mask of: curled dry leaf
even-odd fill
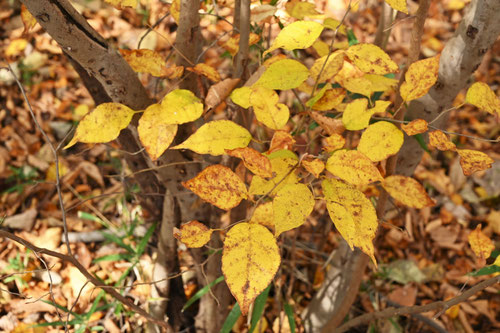
[[[174,231],[174,237],[183,243],[188,247],[193,248],[199,248],[203,246],[209,242],[213,230],[204,225],[204,224],[194,220],[180,226],[180,230]]]
[[[474,231],[471,232],[468,237],[468,241],[473,251],[478,258],[480,262],[480,266],[484,266],[486,259],[490,257],[491,253],[495,248],[493,241],[486,236],[481,230],[481,225],[479,224]]]
[[[301,162],[302,166],[309,172],[314,175],[315,178],[319,178],[320,174],[324,171],[325,167],[325,163],[319,159],[314,159],[310,160],[304,159]]]
[[[428,124],[425,120],[421,119],[416,119],[414,120],[413,120],[407,124],[402,124],[401,126],[408,136],[412,136],[418,134],[426,132],[428,129]]]
[[[255,174],[260,176],[266,178],[272,177],[272,172],[271,163],[268,157],[264,155],[252,148],[246,147],[242,148],[238,148],[230,150],[225,150],[228,155],[242,159],[245,167]]]
[[[341,119],[336,119],[328,117],[323,115],[318,112],[310,112],[309,114],[328,135],[338,134],[342,134],[345,130],[345,128],[343,124]]]
[[[463,170],[464,175],[468,176],[472,174],[477,171],[485,170],[491,168],[494,161],[486,154],[482,152],[474,150],[462,149],[458,149],[457,151],[460,157],[460,164]]]
[[[208,91],[207,96],[205,99],[205,105],[208,110],[215,107],[225,100],[231,93],[240,81],[240,78],[234,79],[228,78],[211,86]]]
[[[211,81],[216,83],[220,81],[221,81],[221,79],[220,75],[217,71],[216,69],[209,65],[204,63],[199,63],[192,67],[187,67],[186,69],[199,75],[202,75],[206,77]]]
[[[445,151],[449,150],[454,151],[456,151],[456,147],[454,143],[449,140],[445,133],[441,132],[443,131],[435,130],[437,131],[433,131],[429,132],[429,145],[438,149],[438,150]]]
[[[279,131],[275,131],[274,135],[273,135],[268,153],[270,153],[281,150],[285,149],[286,150],[294,150],[291,148],[293,148],[295,144],[295,140],[291,135],[291,134],[283,130],[277,130]]]

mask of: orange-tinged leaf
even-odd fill
[[[282,48],[289,51],[297,49],[303,49],[311,46],[321,33],[323,29],[323,25],[313,21],[297,21],[290,24],[280,31],[280,32],[268,50],[264,52],[264,56],[268,53],[279,48]]]
[[[351,131],[360,130],[368,127],[370,118],[373,114],[373,112],[367,110],[368,100],[364,98],[359,98],[349,103],[346,108],[342,115],[342,121],[346,129]]]
[[[350,184],[357,185],[366,185],[374,182],[383,180],[383,179],[379,171],[372,162],[372,161],[359,151],[351,150],[338,150],[327,160],[326,169],[334,175],[340,178]]]
[[[180,11],[181,5],[181,0],[173,0],[170,7],[170,13],[174,19],[177,24],[179,24]]]
[[[181,124],[197,120],[203,113],[203,105],[200,99],[194,95],[191,91],[183,89],[175,89],[166,95],[161,102],[161,106],[162,112],[158,114],[166,124]],[[147,109],[145,113],[149,110]]]
[[[23,38],[20,38],[16,39],[10,40],[10,42],[5,50],[5,56],[10,57],[16,56],[23,52],[27,45],[28,45],[28,41]]]
[[[246,168],[253,172],[255,174],[265,178],[272,177],[272,172],[271,163],[268,157],[264,155],[252,148],[246,147],[242,148],[238,148],[231,150],[225,150],[228,155],[242,159],[243,162]]]
[[[315,95],[306,101],[305,105],[310,108],[311,107],[320,99],[322,98],[328,87],[328,85],[324,85],[319,91],[316,91]]]
[[[347,56],[359,69],[365,73],[382,75],[396,72],[398,68],[397,64],[379,47],[373,44],[362,44],[351,45],[345,52]]]
[[[216,69],[209,65],[204,63],[199,63],[194,66],[196,67],[191,67],[185,68],[188,70],[200,75],[202,75],[206,77],[211,81],[216,83],[220,81],[221,79],[220,75],[217,71]]]
[[[137,128],[140,140],[146,151],[153,161],[154,160],[158,159],[170,145],[173,141],[177,132],[178,125],[165,122],[165,117],[161,116],[166,110],[159,104],[154,104],[149,106],[141,117]]]
[[[479,224],[474,231],[471,232],[468,237],[468,241],[473,251],[480,261],[482,267],[485,263],[486,259],[490,257],[491,253],[495,248],[493,241],[486,236],[481,230],[481,225]]]
[[[297,88],[299,86],[309,77],[309,70],[302,64],[299,61],[291,59],[283,59],[272,63],[269,66],[254,85],[271,89],[275,89],[284,90]]]
[[[194,220],[182,225],[179,232],[174,232],[174,237],[183,243],[188,247],[193,248],[199,248],[203,246],[209,242],[213,230],[209,228],[202,223]]]
[[[328,80],[334,76],[342,69],[344,61],[344,51],[338,50],[328,56],[327,55],[315,60],[313,65],[310,70],[310,74],[312,78],[316,81],[319,75],[318,83],[324,82]]]
[[[37,22],[36,20],[27,9],[23,3],[21,6],[21,17],[24,27],[23,35],[27,33],[35,26]]]
[[[256,175],[252,179],[249,190],[249,194],[254,195],[264,195],[269,193],[272,197],[284,186],[287,184],[291,184],[298,183],[299,178],[296,173],[296,168],[298,165],[299,159],[294,153],[288,150],[279,150],[268,155],[271,162],[272,171],[275,176],[268,180]]]
[[[465,102],[473,105],[482,110],[484,110],[492,114],[496,114],[500,116],[500,100],[491,89],[487,84],[480,82],[475,82],[468,90],[466,96]]]
[[[419,208],[430,206],[434,206],[435,202],[428,196],[425,190],[419,182],[412,178],[399,175],[393,175],[386,178],[382,183],[382,185],[387,192],[395,199],[408,207]]]
[[[137,5],[137,0],[105,0],[105,1],[113,6],[118,9],[122,9],[125,7],[130,7],[135,8]]]
[[[203,125],[184,142],[172,148],[175,149],[189,149],[199,154],[208,154],[216,156],[225,154],[225,149],[232,149],[246,147],[251,140],[252,136],[245,128],[229,120],[216,120]]]
[[[306,160],[305,158],[301,163],[304,168],[309,172],[314,175],[315,178],[318,178],[325,168],[325,163],[318,159]]]
[[[457,151],[460,156],[460,164],[463,170],[464,175],[468,176],[477,171],[485,170],[491,168],[494,161],[486,154],[480,151],[464,149],[457,149]]]
[[[117,138],[121,130],[128,126],[135,112],[126,106],[118,103],[104,103],[99,105],[92,111],[83,117],[77,128],[73,138],[65,147],[65,149],[72,146],[78,142],[91,143],[102,143],[111,141]]]
[[[345,143],[345,138],[339,134],[335,133],[333,133],[328,137],[323,140],[323,149],[327,151],[328,152],[333,152],[344,147]]]
[[[402,145],[404,140],[404,135],[402,131],[397,128],[394,124],[384,121],[380,121],[369,126],[362,135],[357,149],[364,154],[371,160],[374,162],[382,161],[390,156],[394,155],[398,152]]]
[[[310,112],[310,116],[318,123],[318,125],[330,135],[343,133],[345,130],[345,128],[343,124],[341,119],[336,119],[325,116],[324,116],[318,112]]]
[[[313,110],[322,111],[328,111],[333,109],[343,101],[346,95],[345,89],[341,88],[335,88],[331,89],[327,89],[322,96],[312,107]]]
[[[428,129],[428,124],[425,120],[421,119],[417,119],[413,120],[407,124],[402,124],[401,126],[408,136],[410,136],[426,132]]]
[[[437,130],[429,132],[429,145],[438,149],[438,150],[445,151],[449,150],[456,151],[456,147],[454,143],[450,141],[446,135],[446,134],[441,131]]]
[[[236,207],[242,200],[247,198],[247,190],[245,185],[239,177],[229,168],[221,165],[213,165],[206,168],[195,177],[181,184],[187,188],[204,200],[222,209],[227,210]]]
[[[386,3],[394,9],[404,13],[407,14],[409,13],[407,7],[407,5],[406,0],[385,0]]]
[[[314,3],[303,1],[292,0],[286,3],[285,6],[286,11],[290,16],[300,20],[304,19],[306,17],[316,16],[320,14],[315,8],[316,7]]]
[[[381,75],[371,74],[366,74],[362,77],[367,80],[371,82],[371,90],[374,92],[382,92],[387,91],[393,88],[398,85],[398,80],[389,78]]]
[[[440,54],[434,57],[425,59],[412,63],[405,75],[405,80],[400,88],[401,97],[407,102],[424,96],[435,83],[436,83],[438,75]]]
[[[238,53],[239,47],[240,34],[236,34],[231,37],[226,42],[221,44],[221,46],[227,50],[233,57]],[[259,35],[254,33],[250,33],[249,40],[249,46],[256,44],[260,39]]]
[[[291,134],[285,131],[281,130],[277,131],[275,131],[274,135],[273,135],[268,153],[271,153],[276,151],[285,149],[286,150],[292,150],[293,147],[295,143],[295,141]]]
[[[280,253],[275,239],[271,232],[265,227],[259,224],[241,223],[231,228],[225,237],[222,258],[222,270],[228,287],[240,306],[243,315],[247,314],[251,304],[258,295],[267,287],[274,277],[279,267],[281,260]]]
[[[252,89],[249,87],[242,87],[234,90],[231,94],[231,100],[238,105],[244,108],[249,108],[251,105],[250,100],[250,96],[252,93]]]
[[[284,127],[288,121],[290,114],[288,107],[284,104],[278,103],[279,97],[275,91],[267,88],[257,86],[257,87],[252,88],[252,92],[250,95],[250,103],[253,107],[254,112],[257,120],[261,122],[268,127],[275,130],[278,130]]]
[[[322,183],[323,192],[325,197],[327,209],[332,220],[336,227],[352,249],[354,246],[358,247],[371,258],[375,265],[374,248],[372,242],[375,236],[378,225],[375,209],[369,199],[353,185],[347,184],[335,179],[325,179]]]
[[[306,218],[313,211],[315,203],[313,195],[309,189],[305,184],[297,183],[299,184],[289,184],[283,187],[277,192],[273,202],[274,221],[275,229],[275,237],[278,237],[281,233],[292,229],[298,227],[304,223]]]
[[[274,231],[275,226],[274,225],[273,202],[266,202],[266,203],[259,205],[254,211],[249,223],[253,223],[262,225],[269,228]]]
[[[231,93],[236,86],[240,82],[240,78],[234,79],[229,78],[211,86],[208,91],[207,96],[205,99],[205,105],[207,109],[215,107],[225,100]]]
[[[130,50],[120,49],[120,52],[125,59],[129,64],[135,72],[149,73],[150,74],[157,77],[162,77],[171,74],[169,68],[166,67],[166,63],[164,57],[157,52],[152,50],[146,49],[142,49]]]

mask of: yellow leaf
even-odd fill
[[[224,154],[226,149],[232,149],[246,147],[251,140],[252,136],[245,128],[229,120],[217,120],[205,124],[202,126],[184,142],[172,148],[175,149],[189,149],[199,154],[209,154],[215,156]]]
[[[354,246],[358,247],[371,258],[375,265],[374,248],[372,242],[375,236],[378,225],[376,213],[372,203],[365,196],[362,192],[358,190],[355,186],[347,184],[335,179],[325,179],[322,183],[323,192],[325,197],[327,209],[332,220],[336,227],[352,249]]]
[[[437,130],[429,132],[429,145],[438,149],[438,150],[445,151],[449,150],[454,151],[456,151],[456,147],[454,143],[450,141],[446,135],[442,131]]]
[[[371,160],[375,162],[381,161],[398,152],[402,145],[404,140],[404,133],[391,123],[384,121],[380,121],[369,126],[362,135],[357,149],[364,154]]]
[[[356,44],[349,47],[345,53],[348,57],[359,69],[365,73],[382,75],[396,72],[398,68],[397,64],[379,47],[373,44]]]
[[[334,175],[340,178],[350,184],[357,185],[366,185],[374,182],[383,180],[383,179],[379,171],[367,157],[360,152],[353,150],[339,150],[334,152],[332,156],[327,160],[326,169]]]
[[[295,143],[295,141],[291,135],[291,134],[287,132],[282,130],[277,130],[273,135],[268,153],[269,154],[276,151],[281,150],[292,150],[293,147]]]
[[[415,119],[410,122],[410,123],[401,125],[402,129],[405,131],[408,136],[410,136],[426,132],[428,129],[428,124],[425,120],[421,119]]]
[[[21,38],[17,38],[19,39],[14,39],[10,41],[10,42],[5,50],[5,56],[10,57],[16,56],[20,54],[25,49],[28,44],[28,40]]]
[[[240,34],[236,34],[231,37],[226,42],[221,44],[221,46],[227,50],[233,57],[238,53],[239,47]],[[254,33],[250,33],[249,40],[249,46],[256,44],[260,39],[259,35]]]
[[[308,100],[306,101],[305,105],[308,107],[312,107],[318,100],[322,98],[326,91],[329,85],[324,85],[323,88],[320,89],[318,93],[317,91],[314,96],[313,96]]]
[[[338,32],[344,35],[346,35],[347,31],[345,25],[343,24],[341,24],[341,22],[335,19],[331,18],[326,18],[323,23],[325,27],[334,31],[338,28]]]
[[[316,81],[319,75],[318,83],[324,82],[328,80],[334,76],[342,69],[344,61],[344,51],[338,50],[333,53],[329,56],[327,55],[315,60],[313,65],[310,70],[310,74],[312,78]]]
[[[321,57],[328,55],[329,51],[330,48],[328,44],[318,39],[318,40],[315,41],[312,46],[314,49],[318,54]]]
[[[55,163],[51,163],[49,167],[46,172],[46,181],[52,182],[56,182],[57,180]],[[64,175],[68,173],[69,169],[62,163],[61,163],[59,159],[59,176],[61,180],[64,176]]]
[[[283,187],[277,192],[273,202],[274,221],[275,229],[275,237],[278,237],[281,233],[292,229],[298,227],[304,223],[306,218],[313,211],[315,202],[312,193],[306,185],[300,183],[298,184],[289,184]]]
[[[268,193],[272,196],[284,186],[287,184],[291,184],[298,183],[298,177],[296,173],[296,168],[298,164],[298,157],[292,152],[288,150],[279,150],[268,155],[271,162],[272,171],[275,176],[268,180],[256,175],[252,179],[249,190],[249,194],[254,195],[264,195]]]
[[[190,248],[199,248],[203,246],[209,242],[213,230],[209,228],[202,223],[195,220],[193,220],[181,226],[179,231],[176,233],[174,229],[174,237],[183,243]]]
[[[155,51],[147,49],[143,49],[129,50],[121,49],[120,52],[125,59],[129,64],[135,72],[148,73],[152,75],[157,77],[161,77],[166,76],[170,74],[170,69],[166,67],[166,63],[163,56]]]
[[[405,80],[400,88],[401,97],[407,102],[424,96],[437,80],[438,75],[440,54],[437,56],[412,63],[405,75]]]
[[[211,81],[216,83],[220,81],[221,79],[220,75],[217,71],[216,69],[209,65],[204,63],[198,63],[193,67],[185,68],[188,70],[200,75],[202,75],[206,77]]]
[[[129,7],[136,8],[137,4],[137,0],[105,0],[105,1],[113,6],[118,9],[122,9],[125,7]]]
[[[179,24],[179,20],[181,4],[181,0],[173,0],[170,7],[170,12],[176,23]]]
[[[373,74],[365,74],[363,77],[367,80],[371,82],[371,88],[372,92],[384,92],[397,86],[398,82],[398,80],[385,77],[385,76]]]
[[[331,89],[327,89],[324,93],[322,97],[312,106],[312,109],[319,111],[327,111],[331,110],[341,103],[344,99],[346,95],[346,91],[342,88],[335,88]]]
[[[166,124],[181,124],[197,120],[203,113],[203,105],[200,100],[191,91],[182,89],[175,89],[166,95],[161,102],[162,113],[158,113]]]
[[[486,259],[490,257],[491,253],[495,248],[493,241],[486,236],[481,230],[481,224],[479,224],[474,231],[471,232],[468,237],[468,241],[473,251],[480,261],[480,265],[483,266],[485,263]]]
[[[293,0],[286,3],[285,6],[286,11],[290,16],[300,20],[304,19],[306,17],[316,16],[320,14],[315,8],[315,4],[313,3],[302,1]]]
[[[482,152],[474,150],[458,149],[457,151],[460,156],[460,164],[463,170],[464,175],[468,176],[477,171],[481,171],[490,168],[494,161],[489,156]]]
[[[407,206],[420,209],[421,208],[435,205],[435,203],[427,194],[424,188],[415,179],[399,175],[394,175],[386,178],[382,183],[382,185],[389,194],[398,201]]]
[[[324,145],[323,149],[324,149],[328,152],[333,152],[344,147],[345,143],[345,141],[344,137],[339,134],[335,133],[332,133],[331,135],[323,140],[324,141]]]
[[[249,87],[242,87],[234,90],[231,94],[231,100],[238,105],[244,108],[248,108],[251,106],[250,101],[250,96],[253,90]]]
[[[391,103],[390,101],[377,100],[375,103],[375,106],[372,108],[368,109],[369,112],[372,112],[372,114],[378,114],[385,113],[387,108]]]
[[[372,89],[372,85],[370,81],[363,77],[349,77],[338,83],[342,84],[342,87],[349,91],[353,93],[357,93],[367,97],[370,98],[371,95],[373,91]]]
[[[267,88],[257,86],[257,87],[252,88],[252,92],[250,95],[250,103],[253,107],[254,112],[257,120],[261,122],[268,127],[275,130],[278,130],[284,127],[288,121],[290,114],[287,106],[278,102],[279,98],[275,91]]]
[[[307,160],[303,159],[301,163],[304,168],[309,172],[314,175],[315,178],[318,178],[325,168],[325,163],[322,161],[318,159]]]
[[[408,14],[407,3],[406,5],[406,0],[385,0],[386,3],[394,9],[404,13],[407,14]]]
[[[118,103],[104,103],[99,105],[92,111],[83,117],[77,128],[73,138],[64,148],[69,148],[78,142],[91,143],[102,143],[111,141],[117,138],[121,130],[127,127],[131,120],[135,112],[126,106]]]
[[[319,23],[311,21],[298,21],[292,23],[284,28],[278,35],[269,49],[264,52],[264,56],[268,53],[279,48],[282,48],[289,51],[297,49],[303,49],[311,46],[321,33],[324,27]]]
[[[225,150],[228,155],[242,159],[243,162],[246,168],[253,172],[255,174],[265,178],[272,177],[272,172],[271,163],[268,157],[262,154],[254,149],[247,147],[243,148],[238,148],[231,150]]]
[[[139,138],[147,153],[148,153],[152,160],[157,160],[170,145],[174,139],[178,129],[178,125],[165,122],[165,117],[161,116],[166,110],[159,104],[154,104],[149,106],[139,120],[138,129]]]
[[[284,90],[297,88],[299,86],[309,77],[309,70],[304,65],[297,61],[292,59],[283,59],[272,63],[261,76],[254,86],[264,87],[270,89],[275,89]]]
[[[342,121],[346,129],[351,131],[360,130],[368,127],[370,118],[373,114],[373,112],[367,110],[368,100],[364,98],[356,99],[348,104],[342,116]]]
[[[23,3],[21,6],[21,17],[24,27],[24,29],[23,34],[24,34],[28,33],[30,29],[31,29],[35,26],[37,22],[36,20],[27,9]]]
[[[460,10],[464,8],[466,0],[448,0],[446,4],[446,9],[449,10]]]
[[[181,184],[187,188],[204,200],[222,209],[227,210],[236,207],[242,200],[247,198],[247,190],[245,185],[237,175],[230,168],[220,165],[211,165],[203,170],[195,177]]]
[[[260,205],[256,208],[249,222],[250,223],[259,224],[269,228],[274,231],[275,226],[274,225],[273,202],[270,201]]]
[[[495,93],[491,89],[487,84],[480,82],[475,82],[468,90],[466,96],[465,102],[473,105],[482,110],[484,110],[492,114],[496,114],[500,116],[500,99],[496,97]]]
[[[224,243],[222,258],[222,270],[228,287],[240,306],[243,315],[247,315],[250,305],[259,294],[269,285],[277,271],[281,260],[280,253],[275,239],[270,231],[260,224],[240,223],[231,228],[227,234]]]

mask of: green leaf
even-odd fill
[[[116,244],[121,247],[128,251],[131,254],[135,254],[135,253],[134,249],[130,246],[124,243],[122,239],[116,235],[110,233],[102,232],[101,233],[105,239]]]
[[[500,267],[495,265],[491,265],[482,268],[474,272],[469,273],[468,275],[471,276],[475,277],[477,276],[488,275],[500,272]]]
[[[204,287],[199,290],[187,301],[182,310],[183,311],[184,311],[197,301],[203,296],[208,293],[211,288],[224,280],[224,276],[222,275]]]
[[[284,310],[286,315],[287,315],[289,323],[291,333],[295,333],[296,327],[296,323],[295,323],[293,307],[288,303],[285,303],[284,306]]]
[[[137,247],[136,252],[136,256],[139,257],[142,255],[147,245],[149,240],[154,232],[156,228],[156,223],[154,223],[147,231],[145,235],[142,238]]]
[[[250,325],[249,333],[253,333],[256,327],[264,312],[265,306],[267,302],[267,298],[270,290],[271,284],[269,284],[269,285],[255,300],[251,318]]]
[[[241,311],[238,303],[236,303],[233,308],[228,315],[226,319],[220,332],[221,333],[230,333],[236,322],[241,315]]]
[[[121,253],[117,254],[114,254],[106,255],[95,259],[91,262],[96,263],[106,261],[111,261],[128,260],[132,259],[132,256],[128,253]]]

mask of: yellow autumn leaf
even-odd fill
[[[255,209],[249,222],[250,223],[259,224],[269,228],[274,231],[275,226],[274,225],[273,202],[270,201],[260,205]]]
[[[321,57],[328,55],[330,52],[330,46],[326,43],[325,42],[318,39],[318,40],[315,41],[312,46],[314,49],[318,54]]]
[[[21,17],[24,27],[23,35],[27,33],[35,26],[37,22],[36,20],[27,9],[23,3],[21,6]]]
[[[173,141],[177,132],[178,125],[165,122],[164,118],[162,115],[165,111],[160,104],[154,104],[149,106],[141,117],[137,128],[138,132],[139,138],[146,151],[153,161],[159,158],[170,145]]]
[[[254,112],[257,120],[273,130],[278,130],[284,127],[288,121],[290,114],[288,107],[284,104],[278,103],[279,97],[275,91],[267,88],[257,86],[257,87],[252,88],[252,92],[250,95],[250,103],[253,107]]]
[[[234,57],[237,53],[239,49],[239,46],[240,34],[236,34],[232,36],[226,42],[222,43],[219,44],[224,48]],[[259,35],[254,33],[250,33],[249,38],[249,46],[256,44],[260,39]],[[181,0],[177,0],[175,1],[179,1]]]
[[[272,177],[272,172],[271,163],[268,157],[262,154],[256,150],[248,147],[238,148],[230,150],[226,150],[226,153],[230,156],[242,159],[243,162],[246,168],[253,172],[253,173],[262,177],[267,178]]]
[[[407,5],[406,0],[385,0],[386,3],[394,9],[404,13],[407,14],[409,13],[407,7]]]
[[[181,226],[179,232],[174,232],[174,237],[183,243],[190,248],[199,248],[203,246],[209,242],[213,230],[204,225],[204,224],[197,221],[193,220]]]
[[[367,110],[373,114],[381,114],[385,113],[388,107],[391,103],[390,101],[377,100],[374,107]]]
[[[368,97],[369,99],[373,92],[372,87],[372,83],[364,77],[349,77],[339,82],[342,86],[344,88],[349,91],[353,93],[357,93],[367,97]]]
[[[319,159],[315,159],[309,160],[305,159],[301,161],[301,165],[309,172],[314,175],[315,178],[319,178],[320,174],[324,171],[325,167],[325,163]]]
[[[430,198],[421,184],[413,178],[400,175],[393,175],[386,178],[382,183],[382,185],[387,192],[394,198],[401,203],[407,206],[420,209],[421,208],[435,205],[435,202]]]
[[[477,171],[485,170],[491,167],[494,161],[486,154],[480,151],[464,149],[456,149],[460,157],[460,164],[463,170],[464,175],[468,176]]]
[[[371,82],[371,91],[374,92],[384,92],[389,90],[397,86],[398,82],[398,80],[389,78],[382,75],[370,74],[364,74],[363,78]]]
[[[64,148],[69,148],[78,142],[89,143],[102,143],[111,141],[117,138],[121,130],[128,126],[135,112],[126,106],[118,103],[104,103],[99,105],[92,111],[83,117],[77,128],[73,138]]]
[[[343,101],[346,95],[345,89],[341,88],[335,88],[331,89],[326,89],[323,95],[312,107],[313,110],[322,111],[328,111],[333,109]]]
[[[51,182],[56,182],[57,180],[56,167],[55,163],[51,163],[49,167],[46,172],[46,181]],[[62,179],[68,172],[69,171],[68,167],[59,161],[59,166],[58,170],[59,174],[59,178]]]
[[[271,89],[275,89],[284,90],[297,88],[299,86],[309,77],[309,70],[304,65],[297,61],[292,59],[283,59],[272,63],[265,71],[254,85]]]
[[[27,40],[23,38],[17,38],[19,39],[14,39],[10,41],[10,42],[5,50],[5,56],[9,57],[13,57],[19,55],[25,49],[28,44]]]
[[[250,96],[253,90],[249,87],[242,87],[236,89],[232,92],[230,96],[232,101],[238,105],[244,108],[248,108],[251,106],[250,101]]]
[[[358,247],[371,258],[376,266],[373,243],[378,225],[375,209],[369,199],[353,185],[347,184],[335,179],[325,179],[322,183],[323,192],[329,214],[336,228],[352,249],[354,246]]]
[[[113,6],[118,9],[122,9],[125,7],[129,7],[136,8],[137,4],[137,0],[105,0],[105,1]]]
[[[209,154],[215,156],[224,154],[226,149],[232,149],[246,147],[251,140],[252,136],[245,128],[229,120],[215,120],[207,123],[201,126],[198,130],[182,143],[172,148],[175,149],[189,149],[199,154]]]
[[[473,105],[480,109],[492,114],[496,114],[500,116],[500,100],[495,94],[492,90],[487,84],[480,82],[475,82],[468,90],[466,96],[465,102]]]
[[[438,150],[445,151],[449,150],[454,151],[456,151],[456,147],[454,143],[450,141],[446,135],[446,134],[441,131],[437,130],[429,132],[429,146],[437,148]]]
[[[425,59],[412,63],[405,75],[405,80],[400,88],[401,97],[407,102],[421,97],[427,94],[428,90],[436,83],[438,76],[440,54],[434,57]]]
[[[329,172],[350,184],[357,185],[366,185],[374,182],[383,180],[383,179],[379,171],[372,162],[372,161],[359,151],[351,150],[336,150],[327,161],[326,168]]]
[[[300,20],[304,19],[306,17],[313,17],[321,14],[315,9],[316,5],[313,3],[302,1],[297,0],[293,0],[286,3],[285,6],[286,11],[290,16]]]
[[[272,171],[275,176],[268,180],[256,175],[252,179],[249,189],[249,195],[264,195],[269,193],[272,196],[284,186],[287,184],[291,184],[298,183],[299,179],[296,172],[296,168],[298,165],[299,159],[294,153],[288,150],[280,150],[267,155],[271,162]]]
[[[283,130],[277,130],[279,131],[275,131],[271,140],[270,147],[267,153],[269,154],[276,151],[283,150],[292,150],[295,144],[295,141],[291,134]]]
[[[336,133],[332,133],[331,135],[323,140],[323,149],[327,151],[328,152],[333,152],[344,147],[345,143],[345,138],[341,135]]]
[[[335,19],[331,18],[326,18],[323,23],[323,24],[325,27],[334,31],[338,29],[338,33],[345,35],[347,34],[347,31],[346,26],[339,21]]]
[[[398,152],[402,145],[404,140],[404,133],[391,123],[384,121],[380,121],[368,126],[368,127],[361,136],[357,149],[368,157],[368,158],[374,162],[382,161],[390,156],[394,155]]]
[[[359,98],[349,103],[346,108],[342,115],[342,121],[346,129],[351,131],[360,130],[365,128],[369,126],[369,121],[374,112],[367,111],[368,100],[364,98]]]
[[[471,232],[468,237],[468,241],[473,251],[480,261],[480,265],[483,266],[488,258],[490,257],[491,253],[495,248],[493,241],[484,234],[481,230],[481,224],[479,224],[474,231]]]
[[[129,64],[135,72],[148,73],[154,76],[159,77],[168,76],[170,73],[170,69],[166,67],[166,62],[163,56],[157,52],[149,49],[140,49],[130,50],[120,49],[120,52],[125,59]]]
[[[239,223],[229,230],[225,237],[222,258],[222,271],[225,277],[225,280],[231,292],[238,302],[243,315],[247,315],[250,305],[254,300],[271,282],[279,267],[281,260],[280,254],[276,240],[270,231],[265,227],[259,224]]]
[[[397,64],[379,47],[373,44],[366,44],[362,43],[360,44],[353,45],[344,52],[347,56],[359,69],[365,73],[382,75],[396,72],[398,68]]]
[[[325,82],[326,81],[333,77],[342,69],[344,61],[344,51],[338,50],[328,56],[328,55],[322,57],[316,60],[310,70],[310,74],[313,79],[319,83]],[[319,75],[319,80],[317,79]]]
[[[168,124],[181,124],[197,120],[203,113],[203,105],[200,99],[194,95],[191,91],[183,89],[175,89],[166,95],[161,102],[162,113],[158,114],[162,117],[162,121]]]
[[[220,75],[217,71],[216,69],[209,65],[204,63],[198,63],[193,67],[185,68],[188,70],[200,75],[202,75],[206,77],[211,81],[216,83],[220,81],[221,79]]]
[[[198,175],[182,184],[201,198],[219,208],[226,210],[236,207],[242,200],[247,198],[247,190],[245,185],[242,181],[230,168],[220,165],[212,165],[202,170]]]
[[[408,136],[410,136],[426,132],[428,129],[428,124],[425,120],[421,119],[417,119],[413,120],[407,124],[402,124],[401,126]]]
[[[320,90],[315,93],[316,94],[306,101],[305,105],[310,108],[311,107],[320,99],[322,98],[329,86],[330,85],[324,85]]]
[[[264,52],[264,56],[268,53],[279,48],[282,48],[289,51],[297,49],[303,49],[311,46],[321,33],[323,29],[323,25],[313,21],[296,21],[283,28],[278,35],[269,49]]]
[[[176,23],[179,24],[180,11],[181,5],[181,0],[173,0],[170,7],[170,12]]]
[[[274,221],[275,229],[275,237],[278,237],[281,233],[292,229],[298,227],[304,223],[306,218],[313,211],[315,202],[313,195],[309,189],[305,184],[297,183],[299,184],[289,184],[283,187],[277,192],[273,202]]]

